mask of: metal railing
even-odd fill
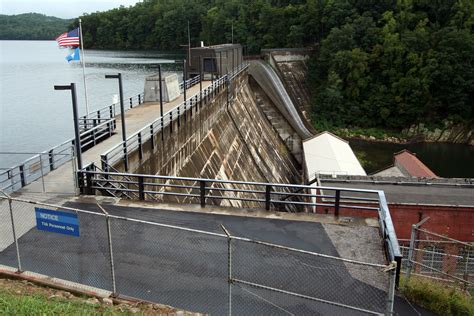
[[[103,162],[102,169],[107,170],[107,166],[112,166],[122,160],[127,168],[128,160],[128,156],[135,151],[139,152],[141,158],[143,154],[143,144],[154,137],[154,135],[168,127],[173,128],[172,122],[177,121],[179,127],[183,119],[185,123],[189,114],[190,118],[203,104],[205,104],[218,93],[222,91],[230,81],[241,72],[248,67],[247,63],[242,64],[232,72],[214,81],[211,85],[199,92],[195,94],[165,113],[150,124],[144,127],[138,131],[128,136],[125,142],[120,142],[101,155],[101,161]],[[154,147],[153,141],[150,146]]]
[[[103,121],[104,119],[107,120],[114,118],[120,114],[120,103],[116,103],[100,108],[91,112],[87,115],[82,116],[78,119],[81,126],[90,127],[94,127],[93,123],[95,122],[96,124]],[[144,93],[142,92],[128,98],[124,100],[124,104],[125,112],[129,110],[144,103]]]
[[[190,311],[220,315],[270,315],[282,313],[293,315],[311,314],[392,315],[394,299],[396,263],[366,262],[234,235],[221,224],[222,232],[213,232],[146,220],[141,218],[115,215],[115,210],[108,205],[93,205],[95,211],[2,196],[0,191],[0,219],[6,226],[0,233],[0,267],[13,267],[19,275],[35,273],[38,278],[54,277],[56,281],[106,290],[114,297],[122,295],[173,306]],[[56,212],[74,219],[76,234],[69,236],[39,229],[38,212]]]
[[[199,83],[200,79],[200,77],[199,75],[185,81],[186,83],[186,89],[188,89],[195,85]],[[183,81],[179,83],[179,88],[182,93],[184,89],[184,81]]]
[[[111,119],[115,117],[120,114],[120,105],[118,102],[113,104],[100,108],[89,113],[89,115],[85,115],[80,117],[79,122],[81,130],[86,130],[95,126],[103,122]],[[144,103],[144,93],[142,92],[128,98],[124,100],[125,104],[125,112]],[[186,80],[186,85],[188,89],[198,83],[199,83],[199,76]],[[180,82],[179,87],[181,92],[182,90],[183,92],[184,82]]]
[[[19,163],[11,167],[0,169],[0,190],[11,192],[20,189],[59,167],[73,158],[74,150],[74,139],[71,138],[52,148],[42,152],[28,153],[34,155]],[[80,117],[79,123],[80,129],[81,147],[83,151],[87,150],[102,140],[112,135],[116,127],[116,116],[121,113],[119,104],[113,104],[108,106],[103,107],[84,116]],[[128,106],[127,110],[143,103],[143,92],[129,98]],[[10,155],[19,154],[29,154],[27,153],[5,152],[0,154]],[[195,81],[188,81],[191,84]]]
[[[168,201],[194,203],[198,203],[203,207],[209,204],[220,205],[222,201],[227,201],[226,205],[242,207],[242,205],[270,210],[272,206],[275,208],[288,206],[293,207],[325,207],[334,209],[334,213],[337,217],[342,209],[349,210],[353,212],[368,211],[378,214],[380,232],[384,242],[388,261],[396,261],[400,266],[402,256],[385,196],[384,191],[327,187],[319,187],[304,185],[252,182],[165,176],[98,171],[93,163],[78,172],[79,184],[83,194],[93,195],[97,193],[107,194],[103,188],[107,188],[109,192],[136,194],[140,200]],[[299,200],[289,200],[285,199],[290,192]],[[324,194],[313,193],[313,190],[324,191]],[[397,284],[398,282],[399,271],[397,271]],[[296,193],[297,189],[304,191]]]
[[[18,154],[34,154],[22,162],[11,167],[2,169],[0,172],[0,190],[7,192],[12,192],[18,190],[36,180],[42,178],[44,191],[44,175],[45,175],[71,160],[74,156],[74,151],[73,140],[70,139],[46,151],[35,153],[3,152],[1,154],[9,155]]]
[[[8,168],[2,168],[0,171],[0,190],[11,192],[18,190],[36,180],[42,178],[44,192],[44,181],[43,177],[50,172],[70,161],[74,156],[74,139],[70,139],[46,151],[40,152],[0,152],[0,155],[25,155],[29,154],[33,155],[20,163]],[[84,151],[92,147],[99,142],[113,134],[113,127],[115,124],[115,118],[114,118],[85,131],[80,134],[81,142],[81,149]]]

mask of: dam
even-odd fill
[[[397,305],[394,290],[400,274],[401,253],[385,194],[382,190],[337,186],[321,186],[309,166],[303,144],[318,136],[305,118],[304,99],[295,100],[298,87],[287,88],[286,80],[266,59],[245,61],[241,53],[228,53],[226,49],[236,50],[236,45],[228,44],[219,47],[197,73],[195,68],[181,85],[179,96],[168,102],[146,102],[143,95],[130,101],[124,114],[127,127],[126,140],[121,139],[122,120],[115,108],[107,107],[82,120],[80,137],[38,154],[27,161],[0,174],[0,185],[5,193],[0,199],[0,216],[7,225],[2,232],[0,265],[69,281],[114,295],[122,295],[171,305],[191,311],[218,314],[243,314],[274,313],[285,310],[298,314],[322,312],[333,313],[390,314]],[[78,217],[79,237],[68,239],[36,229],[37,208],[59,210]],[[54,243],[56,251],[39,259],[37,251],[48,247]],[[82,165],[76,163],[80,154]],[[79,153],[73,148],[80,144]]]

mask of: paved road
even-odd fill
[[[227,256],[227,240],[223,238],[113,219],[111,225],[118,293],[171,305],[188,310],[220,315],[226,314],[228,309]],[[386,293],[351,277],[345,265],[341,262],[278,250],[233,240],[232,277],[372,310],[383,311]],[[103,217],[80,214],[80,238],[38,231],[34,228],[19,239],[24,269],[111,290],[109,260],[105,221]],[[320,223],[302,222],[168,211],[153,209],[105,206],[109,213],[220,233],[222,224],[234,235],[272,242],[330,255],[338,256],[337,252]],[[233,311],[235,315],[272,315],[276,314],[337,315],[357,314],[355,311],[252,287],[237,284],[232,286]],[[10,246],[0,254],[0,264],[16,265],[14,247]],[[76,203],[70,206],[97,210],[94,205]]]

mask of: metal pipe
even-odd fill
[[[231,238],[230,234],[225,227],[221,223],[221,227],[225,233],[227,237],[228,245],[228,315],[231,316],[232,314],[232,253]]]
[[[43,194],[45,191],[45,185],[44,178],[43,165],[42,160],[42,156],[40,153],[39,157],[40,161],[40,170],[41,174],[42,184]]]
[[[160,111],[161,123],[161,132],[162,142],[164,139],[164,127],[163,108],[163,104],[162,87],[163,89],[162,82],[162,77],[161,64],[158,64],[159,80],[160,89],[159,90]]]
[[[15,228],[13,212],[12,207],[12,200],[9,196],[8,198],[9,208],[10,212],[12,228],[12,231],[14,239],[17,257],[18,268],[18,272],[22,272],[21,261],[21,259],[19,249],[18,241]]]
[[[98,203],[95,204],[102,210],[102,211],[105,215],[106,219],[107,229],[108,242],[110,257],[110,263],[112,282],[112,286],[113,290],[112,292],[112,296],[115,296],[117,292],[116,287],[116,282],[115,269],[114,262],[113,249],[111,232],[110,221],[110,217],[108,212]]]
[[[397,262],[393,261],[392,266],[388,272],[389,274],[389,287],[387,295],[386,314],[388,316],[393,315],[394,313],[394,302],[395,288],[397,275],[396,270],[397,272]]]
[[[271,287],[242,280],[238,279],[233,279],[233,282],[251,286],[257,288],[268,290],[281,293],[288,295],[297,297],[305,299],[328,304],[341,307],[352,310],[375,315],[380,315],[381,313],[348,305],[336,302],[326,300],[305,295],[293,292]]]

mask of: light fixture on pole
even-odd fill
[[[119,73],[116,75],[105,75],[106,80],[107,79],[118,79],[119,87],[120,108],[121,120],[122,137],[123,143],[123,149],[125,160],[125,170],[128,171],[128,166],[126,136],[125,112],[124,106],[123,91],[122,79],[122,75],[123,74]]]
[[[56,90],[70,90],[71,92],[73,112],[73,116],[75,136],[75,140],[74,142],[76,150],[77,170],[82,170],[82,155],[80,139],[79,124],[78,118],[79,119],[77,106],[77,102],[76,87],[74,82],[69,85],[55,85],[54,88]]]

